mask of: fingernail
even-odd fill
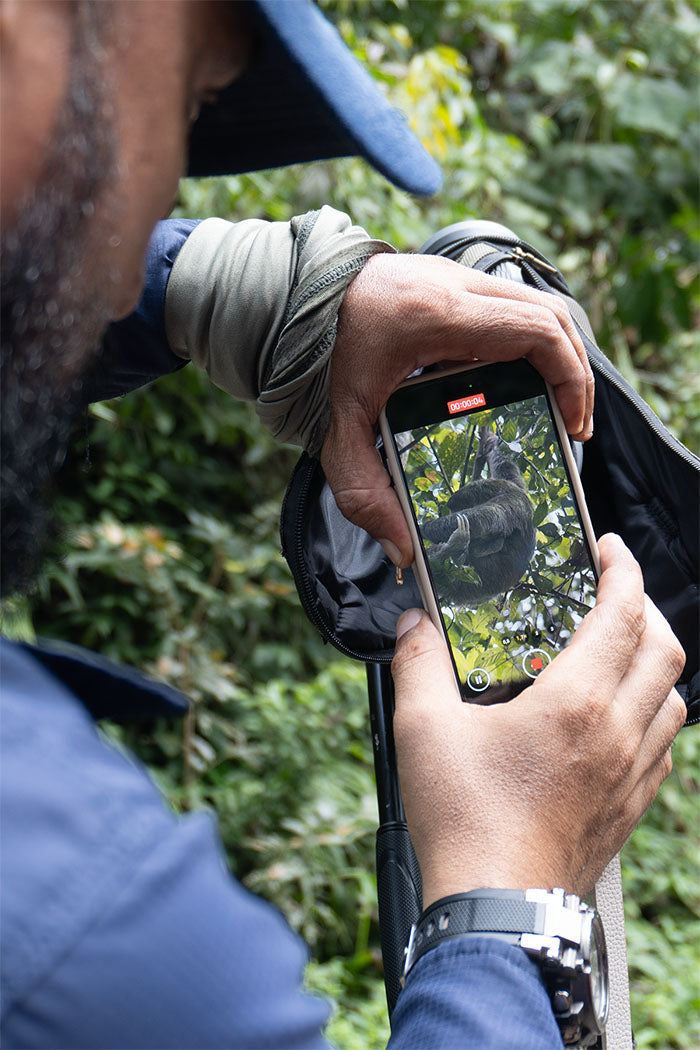
[[[421,611],[417,609],[410,609],[401,614],[396,626],[396,630],[397,640],[419,623],[422,617]]]
[[[387,539],[380,539],[379,541],[386,555],[387,555],[394,565],[400,566],[403,560],[403,558],[397,546],[391,541]]]

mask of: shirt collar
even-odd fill
[[[164,717],[182,717],[191,703],[182,693],[165,683],[160,682],[129,666],[118,664],[97,653],[69,643],[42,639],[38,644],[18,643],[20,647],[34,657],[80,699],[96,721],[103,718],[126,724]]]

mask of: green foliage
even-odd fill
[[[179,214],[218,214],[232,218],[260,215],[279,220],[326,202],[352,214],[356,222],[403,250],[414,250],[440,227],[470,217],[500,220],[555,259],[589,313],[602,348],[688,446],[700,449],[700,360],[698,258],[699,233],[697,171],[700,134],[697,46],[700,24],[697,6],[680,0],[498,0],[338,0],[322,0],[325,9],[395,102],[410,115],[411,124],[445,169],[445,187],[436,198],[421,202],[394,188],[359,160],[343,160],[182,186]]]
[[[210,805],[217,811],[232,865],[245,882],[277,902],[315,948],[310,984],[342,1002],[330,1034],[342,1047],[380,1047],[386,1039],[372,876],[374,807],[363,673],[326,651],[304,620],[278,548],[276,518],[295,452],[275,446],[245,406],[235,405],[189,368],[146,390],[95,408],[60,477],[57,512],[67,527],[64,542],[52,554],[31,610],[37,632],[89,645],[166,678],[195,698],[195,708],[183,727],[158,725],[118,735],[139,752],[177,808]],[[698,228],[697,6],[680,0],[369,0],[323,0],[324,7],[445,167],[445,190],[432,201],[418,201],[392,187],[357,159],[181,184],[177,214],[282,220],[326,202],[349,212],[372,233],[410,251],[443,225],[471,216],[501,220],[556,259],[589,311],[602,346],[687,445],[700,445],[698,342]],[[691,923],[698,921],[696,835],[689,795],[700,764],[697,735],[690,732],[677,745],[677,769],[627,848],[625,860],[635,1026],[640,1048],[697,1046],[697,943]],[[15,629],[27,633],[26,608],[13,609]]]
[[[47,564],[33,618],[40,633],[88,645],[168,680],[196,702],[182,729],[158,725],[145,731],[113,731],[145,759],[177,808],[206,805],[215,808],[233,868],[244,882],[278,903],[321,956],[353,947],[357,923],[368,922],[375,908],[371,871],[376,813],[363,668],[335,661],[302,616],[291,577],[279,551],[278,525],[280,493],[297,453],[279,449],[244,406],[235,406],[191,369],[124,400],[95,406],[89,442],[72,458],[61,478],[63,519],[70,523],[64,556]]]
[[[366,970],[361,962],[359,968],[354,957],[349,963],[337,957],[323,966],[313,962],[307,967],[306,980],[308,989],[333,1002],[334,1010],[325,1033],[332,1045],[342,1050],[381,1050],[387,1043],[390,1032],[387,1014],[386,999],[383,982]]]

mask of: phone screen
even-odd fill
[[[538,373],[524,361],[442,376],[396,392],[387,406],[387,419],[430,574],[435,599],[440,610],[463,696],[485,704],[509,699],[534,680],[570,640],[576,628],[596,600],[596,572],[545,385]]]

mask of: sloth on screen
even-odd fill
[[[461,605],[481,604],[514,587],[526,573],[535,549],[536,531],[533,522],[534,507],[528,495],[518,467],[502,449],[500,439],[489,429],[482,426],[471,480],[455,492],[447,502],[448,514],[423,524],[421,529],[423,537],[430,545],[426,549],[437,590],[442,599]],[[468,566],[473,567],[475,579],[462,578],[454,570]],[[480,477],[487,464],[490,477]]]

